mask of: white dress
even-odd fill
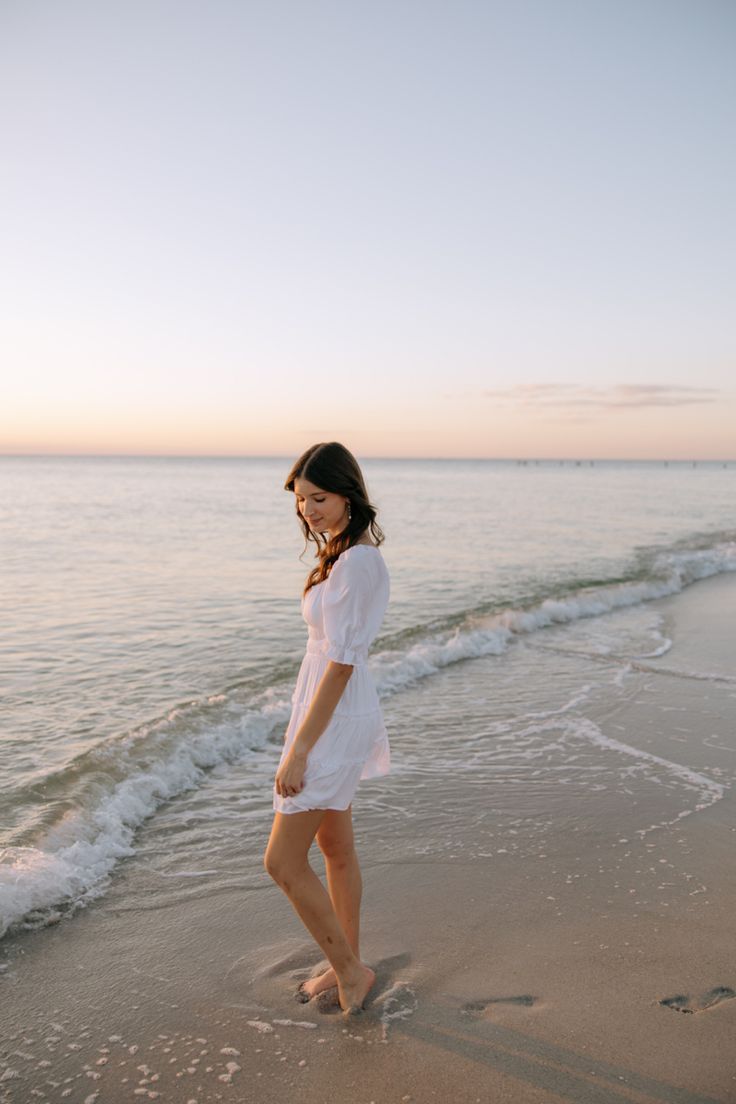
[[[367,665],[368,650],[379,630],[388,604],[390,587],[389,574],[381,553],[375,545],[360,543],[342,552],[325,580],[311,588],[302,599],[302,615],[308,626],[307,646],[292,697],[292,710],[279,763],[279,768],[288,753],[329,661],[352,664],[353,670],[327,726],[308,753],[302,791],[286,798],[273,791],[273,809],[282,813],[293,813],[319,808],[348,809],[360,780],[387,774],[391,768],[388,736],[373,676]]]

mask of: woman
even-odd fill
[[[264,860],[265,867],[286,895],[331,964],[326,971],[301,983],[296,996],[304,1002],[336,984],[340,1006],[347,1014],[359,1012],[375,980],[375,972],[361,962],[359,952],[359,914],[363,884],[353,839],[351,801],[360,780],[389,773],[389,743],[375,684],[366,664],[368,650],[381,625],[389,599],[389,575],[378,546],[384,540],[357,461],[342,444],[332,442],[313,445],[296,462],[284,486],[295,494],[296,510],[306,541],[315,541],[318,560],[307,579],[302,599],[302,614],[310,632],[292,700],[292,711],[274,784],[274,820]],[[314,836],[324,856],[329,894],[307,860]]]

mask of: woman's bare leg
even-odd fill
[[[346,1011],[358,1011],[375,980],[375,973],[360,962],[352,949],[338,918],[327,890],[309,864],[307,856],[314,837],[325,815],[325,809],[291,814],[275,813],[271,834],[264,858],[264,867],[285,892],[300,917],[321,948],[335,971],[341,1008]]]
[[[337,917],[356,958],[360,959],[359,940],[360,909],[362,894],[362,879],[357,855],[355,851],[351,807],[346,810],[326,810],[316,834],[317,842],[324,856],[329,893]],[[299,991],[309,998],[338,984],[334,969],[331,965],[326,971],[301,983]]]

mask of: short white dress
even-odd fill
[[[368,651],[382,623],[389,602],[390,580],[383,556],[376,545],[360,543],[342,552],[325,580],[311,588],[302,599],[302,615],[308,626],[307,646],[292,697],[292,710],[278,767],[284,762],[329,661],[352,664],[354,668],[327,726],[308,753],[302,791],[286,798],[273,791],[273,810],[286,814],[321,808],[347,810],[361,780],[390,773],[390,752],[388,736],[373,676],[367,665]]]

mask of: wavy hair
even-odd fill
[[[386,539],[376,520],[376,508],[371,504],[359,464],[351,452],[340,443],[332,441],[315,444],[306,450],[293,465],[284,485],[285,490],[293,491],[296,478],[303,478],[325,491],[342,495],[349,499],[351,516],[346,526],[336,537],[324,540],[321,534],[314,532],[301,514],[297,501],[296,511],[305,539],[305,545],[300,556],[304,554],[311,540],[317,545],[318,562],[307,578],[303,594],[326,578],[340,554],[355,543],[369,527],[376,544],[380,544]]]

